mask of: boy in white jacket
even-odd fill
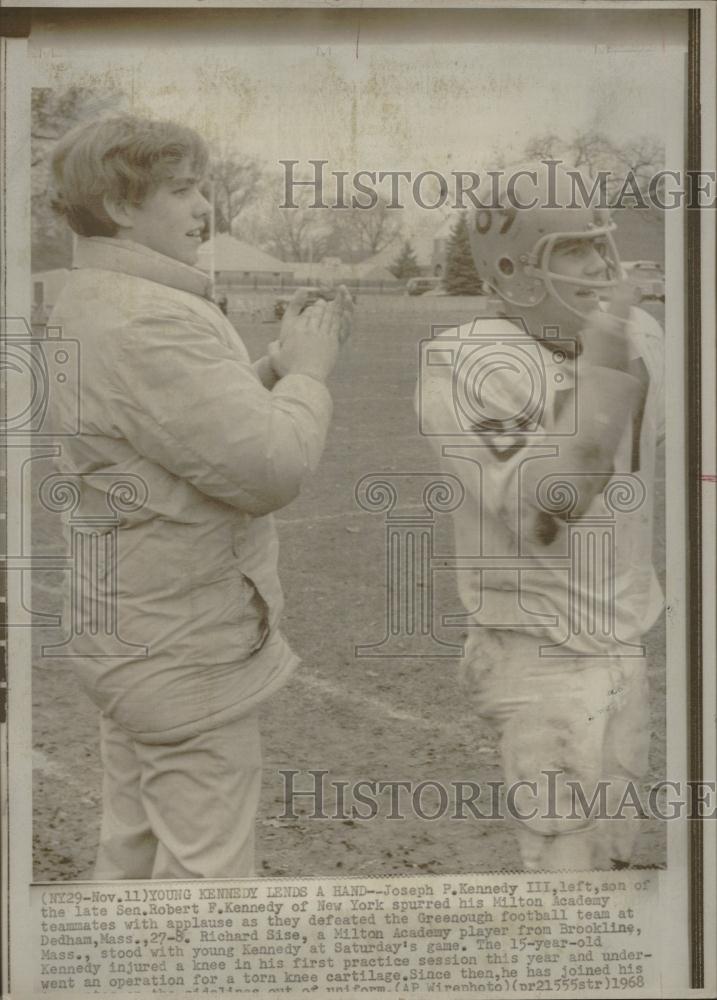
[[[261,763],[256,707],[287,678],[298,661],[277,628],[283,602],[277,571],[278,542],[271,514],[293,500],[321,457],[332,405],[325,383],[350,328],[351,300],[345,290],[304,310],[302,293],[296,294],[269,355],[252,366],[240,336],[212,300],[209,278],[195,267],[212,208],[200,189],[209,158],[201,137],[182,125],[123,116],[80,126],[61,140],[53,156],[55,205],[77,235],[74,268],[49,321],[80,344],[79,434],[63,437],[58,466],[77,494],[82,526],[70,524],[76,580],[66,608],[74,629],[67,651],[83,687],[100,709],[104,775],[102,831],[95,874],[98,879],[244,876],[253,874],[253,828],[259,798]],[[77,402],[70,387],[53,394],[53,418],[59,434],[67,434],[77,416]],[[113,531],[91,529],[93,511],[106,517],[108,509],[119,514]],[[121,502],[130,490],[140,502]]]

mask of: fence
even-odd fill
[[[312,278],[298,279],[291,275],[264,274],[260,273],[248,275],[224,272],[216,272],[216,286],[219,291],[228,292],[233,291],[246,293],[251,291],[274,292],[278,295],[283,293],[290,294],[298,288],[327,284],[327,279],[318,275]],[[376,280],[337,276],[334,283],[344,285],[354,293],[367,292],[382,294],[401,294],[405,289],[405,282],[394,279]]]

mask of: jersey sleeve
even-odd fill
[[[659,322],[643,309],[634,308],[631,313],[631,320],[638,335],[640,344],[640,351],[646,366],[650,381],[650,394],[655,423],[656,442],[660,443],[664,441],[666,432],[665,415],[665,382],[664,331]]]

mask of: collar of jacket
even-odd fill
[[[166,256],[142,245],[129,241],[106,237],[77,237],[73,263],[74,268],[93,268],[119,272],[149,280],[204,297],[212,300],[212,282],[208,275],[198,269]]]

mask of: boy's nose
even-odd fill
[[[594,248],[591,248],[589,256],[586,259],[584,267],[584,273],[591,277],[596,277],[601,274],[607,272],[607,263],[603,256]]]
[[[197,197],[194,208],[194,214],[198,216],[205,215],[209,215],[211,208],[211,204],[207,198],[200,192],[197,192]]]

